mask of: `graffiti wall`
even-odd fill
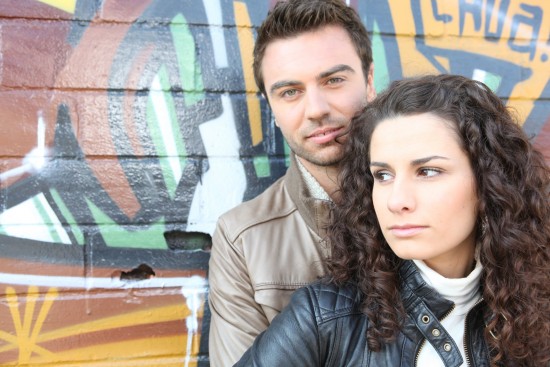
[[[207,269],[211,236],[218,215],[258,194],[286,171],[288,150],[265,102],[257,93],[251,70],[251,54],[257,29],[274,0],[1,0],[0,5],[0,366],[208,366],[208,290]],[[458,73],[483,81],[516,109],[524,128],[550,160],[550,3],[533,0],[351,0],[373,37],[376,89],[381,90],[392,80],[419,73],[435,72]]]

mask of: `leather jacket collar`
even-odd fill
[[[424,281],[413,261],[404,261],[399,268],[399,273],[401,281],[401,293],[405,310],[409,316],[405,321],[401,332],[411,339],[417,341],[423,338],[433,345],[436,351],[444,350],[444,343],[452,343],[452,349],[442,357],[450,365],[460,365],[462,359],[459,350],[438,320],[445,318],[454,308],[454,303],[444,298]],[[471,332],[479,335],[468,334],[472,340],[483,340],[483,330],[492,316],[482,299],[469,313],[468,317]],[[473,360],[480,361],[486,361],[489,351],[482,348],[477,348]],[[437,337],[432,333],[436,328],[440,333]],[[486,366],[483,362],[479,365]],[[486,354],[480,352],[484,350]]]
[[[401,288],[403,303],[406,312],[410,313],[414,308],[420,297],[425,303],[429,304],[435,315],[439,319],[452,310],[454,303],[444,298],[436,291],[425,282],[417,268],[412,261],[404,261],[399,269],[399,273],[401,281]]]

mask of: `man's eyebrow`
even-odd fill
[[[274,83],[269,89],[270,95],[273,95],[274,94],[276,90],[286,87],[299,85],[302,84],[298,81],[288,80],[282,80],[284,81],[279,81]]]
[[[355,73],[354,69],[348,65],[344,64],[340,64],[334,66],[327,70],[319,74],[316,79],[321,80],[339,72],[348,72]],[[283,80],[274,83],[269,89],[269,94],[272,95],[279,89],[291,86],[295,86],[303,84],[299,81],[291,80]]]
[[[319,74],[317,78],[318,80],[323,79],[332,75],[333,74],[340,72],[348,72],[355,73],[354,69],[348,65],[344,64],[339,64]]]

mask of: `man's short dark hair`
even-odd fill
[[[261,93],[266,95],[265,85],[261,69],[266,47],[275,40],[292,38],[306,32],[318,30],[323,27],[332,25],[341,27],[348,33],[361,61],[366,83],[372,61],[371,43],[366,30],[355,10],[348,6],[341,0],[280,0],[269,13],[259,29],[254,49],[254,57],[253,70],[256,83]]]

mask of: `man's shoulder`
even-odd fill
[[[285,187],[284,175],[266,189],[263,193],[248,201],[244,202],[223,214],[219,219],[219,224],[223,225],[225,230],[230,232],[232,236],[236,236],[241,232],[249,228],[287,216],[297,210],[296,206]]]

